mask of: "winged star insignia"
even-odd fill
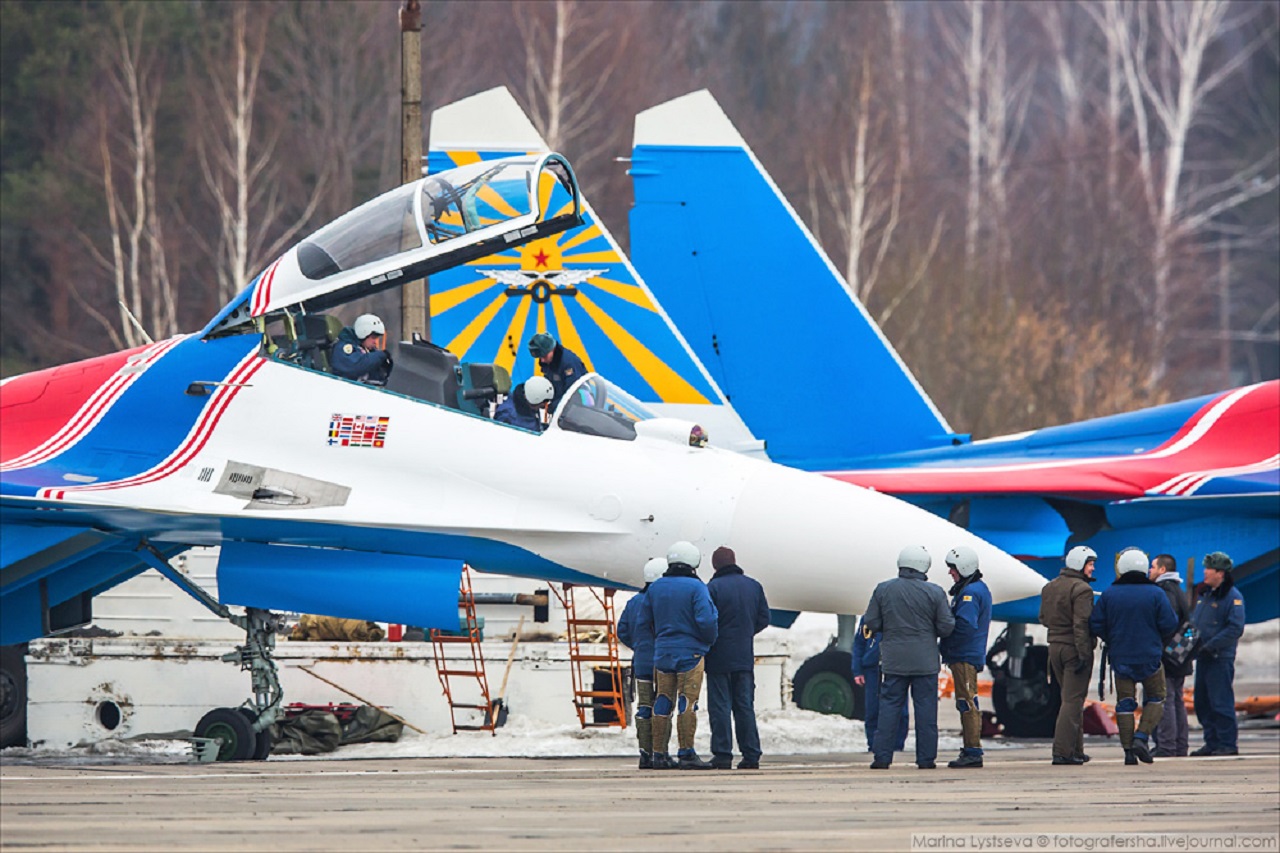
[[[507,286],[504,293],[508,298],[530,296],[536,303],[544,304],[554,295],[572,297],[578,293],[577,286],[586,282],[590,279],[606,273],[607,269],[578,269],[551,271],[496,269],[482,269],[479,273]]]

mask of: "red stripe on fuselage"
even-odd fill
[[[957,467],[923,467],[831,472],[830,477],[892,494],[1051,494],[1090,499],[1123,499],[1140,497],[1163,485],[1168,492],[1171,481],[1188,472],[1208,472],[1264,463],[1275,454],[1280,433],[1280,382],[1273,381],[1221,395],[1196,413],[1172,438],[1153,450],[1128,456],[1044,459],[1021,462],[975,462]]]
[[[0,386],[0,464],[7,463],[35,449],[53,437],[89,400],[105,383],[109,382],[131,357],[144,351],[145,346],[15,377]]]

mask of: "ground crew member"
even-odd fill
[[[1195,659],[1189,658],[1179,665],[1166,657],[1163,662],[1166,686],[1166,696],[1163,713],[1155,734],[1156,748],[1152,754],[1156,757],[1187,757],[1189,746],[1189,724],[1183,696],[1185,679],[1192,671]],[[1147,575],[1166,595],[1178,621],[1179,631],[1189,622],[1190,608],[1183,586],[1184,582],[1177,572],[1177,563],[1171,554],[1159,554],[1152,561]]]
[[[635,719],[639,753],[639,769],[652,769],[652,713],[654,693],[654,680],[653,651],[654,639],[651,627],[640,619],[643,602],[652,582],[656,581],[667,569],[667,562],[661,558],[653,558],[646,563],[643,570],[644,585],[642,591],[629,600],[619,619],[617,633],[619,640],[633,651],[632,669],[637,695]]]
[[[1163,646],[1178,628],[1177,618],[1166,596],[1146,575],[1149,566],[1148,555],[1136,548],[1129,548],[1120,553],[1116,564],[1117,580],[1100,596],[1090,616],[1090,631],[1106,643],[1107,656],[1114,674],[1117,700],[1115,711],[1126,766],[1153,762],[1148,740],[1161,720],[1166,690],[1162,660]],[[1142,717],[1135,733],[1135,714],[1137,710],[1137,685],[1140,681],[1143,689]]]
[[[991,618],[992,597],[982,577],[977,554],[966,546],[959,546],[948,553],[946,561],[953,584],[950,590],[952,612],[955,618],[955,630],[950,636],[942,639],[939,646],[943,663],[948,665],[951,672],[957,708],[960,712],[963,742],[963,747],[959,757],[947,765],[952,768],[978,768],[983,766],[983,751],[981,745],[982,718],[978,703],[977,673],[983,669]]]
[[[1061,702],[1055,727],[1052,763],[1056,765],[1080,765],[1089,760],[1083,751],[1083,709],[1093,665],[1093,651],[1096,641],[1089,631],[1089,620],[1093,607],[1092,584],[1097,554],[1086,546],[1076,546],[1066,555],[1061,573],[1042,588],[1039,621],[1048,629],[1049,659],[1052,675],[1060,686]]]
[[[1238,755],[1238,734],[1233,686],[1236,650],[1245,624],[1245,602],[1231,575],[1233,564],[1231,558],[1223,552],[1213,552],[1204,557],[1204,582],[1207,587],[1192,611],[1191,621],[1200,634],[1200,641],[1195,660],[1194,708],[1204,734],[1204,745],[1190,755]]]
[[[864,616],[860,621],[855,637],[851,659],[851,668],[855,684],[864,686],[864,726],[868,752],[874,752],[874,736],[879,724],[880,689],[881,683],[880,656],[880,635],[871,631],[866,624]],[[894,749],[901,752],[905,747],[905,741],[909,727],[909,709],[903,702]]]
[[[538,413],[550,401],[553,395],[552,384],[545,377],[537,376],[517,385],[506,399],[495,408],[494,420],[537,432],[542,430],[546,427]]]
[[[718,636],[705,658],[709,718],[711,729],[712,766],[717,769],[729,769],[732,765],[733,734],[735,730],[742,758],[738,765],[739,770],[758,770],[762,751],[754,709],[755,682],[753,637],[770,624],[770,613],[764,590],[758,581],[747,576],[737,564],[734,550],[721,546],[711,555],[715,574],[706,586],[718,613]]]
[[[698,579],[696,572],[701,556],[697,548],[687,541],[678,541],[668,549],[666,573],[651,585],[641,606],[640,620],[648,625],[654,634],[655,691],[652,732],[654,769],[711,769],[711,764],[700,759],[694,749],[697,702],[702,688],[705,655],[718,636],[718,614],[705,584]],[[673,713],[676,717],[678,748],[677,761],[672,761],[668,752]]]
[[[378,339],[385,335],[385,326],[380,318],[371,313],[358,316],[352,326],[343,328],[331,350],[330,361],[333,373],[338,376],[376,385],[385,385],[392,369],[392,359],[385,350],[378,348]]]
[[[931,556],[923,546],[914,545],[903,548],[898,558],[899,577],[878,584],[872,596],[863,621],[873,632],[881,632],[881,714],[886,722],[898,719],[910,693],[915,713],[916,763],[919,769],[935,769],[937,748],[937,678],[940,667],[938,640],[950,636],[956,626],[943,589],[928,582],[927,573],[931,565]],[[891,765],[896,731],[889,724],[877,727],[871,769],[886,769]]]
[[[533,335],[528,344],[529,353],[538,361],[541,372],[552,384],[554,391],[550,408],[554,410],[567,390],[587,372],[584,364],[580,357],[557,342],[553,335],[543,332]]]

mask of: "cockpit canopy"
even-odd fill
[[[245,331],[250,320],[290,309],[312,314],[576,226],[582,222],[581,195],[569,162],[556,153],[479,162],[430,176],[392,190],[347,213],[303,240],[270,266],[210,324],[205,333],[224,334]]]
[[[634,441],[637,435],[636,422],[653,419],[657,416],[633,396],[597,374],[588,374],[569,389],[557,409],[556,422],[561,429],[597,436]]]

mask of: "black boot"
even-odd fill
[[[654,768],[652,752],[640,750],[639,765],[639,769],[652,769]]]
[[[1132,751],[1135,757],[1143,763],[1149,764],[1153,763],[1153,758],[1149,750],[1147,740],[1135,737],[1132,744]]]
[[[1124,763],[1128,766],[1135,766],[1139,764],[1138,758],[1134,753],[1134,749],[1124,749]]]
[[[962,753],[958,758],[948,763],[948,768],[979,768],[983,767],[983,757],[980,755]]]
[[[657,770],[665,770],[674,769],[676,765],[668,753],[662,753],[654,752],[652,755],[652,769]]]
[[[686,752],[682,750],[678,755],[678,768],[682,770],[708,770],[713,769],[713,764],[702,760],[697,756],[696,752],[691,749]]]

